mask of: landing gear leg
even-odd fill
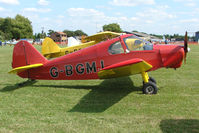
[[[142,73],[142,78],[144,83],[143,84],[143,94],[157,94],[158,88],[157,88],[155,79],[154,79],[151,77],[149,77],[147,72],[142,72],[141,75]]]

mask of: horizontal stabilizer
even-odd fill
[[[17,67],[13,69],[9,72],[8,73],[12,74],[16,74],[23,71],[30,69],[40,67],[44,65],[42,64],[34,64],[25,66]]]
[[[114,78],[136,74],[150,70],[152,67],[153,66],[143,60],[138,58],[134,58],[136,59],[133,59],[122,62],[115,64],[112,65],[104,68],[100,71],[98,73],[99,78],[101,79]]]

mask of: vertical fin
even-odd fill
[[[39,51],[36,50],[29,42],[25,41],[21,41],[17,43],[14,48],[13,53],[12,68],[24,67],[25,66],[36,64],[43,64],[48,61],[45,57],[40,54]],[[24,72],[22,72],[23,77],[27,77],[28,78],[30,77],[29,74],[28,70]]]
[[[51,39],[52,38],[46,37],[43,42],[42,45],[42,53],[45,57],[49,57],[51,54],[55,53],[60,52],[60,47]]]

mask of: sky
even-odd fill
[[[190,32],[194,32],[199,31],[199,0],[73,0],[7,0],[0,0],[0,17],[9,17],[14,18],[18,14],[22,15],[27,18],[32,22],[33,30],[34,33],[41,33],[43,28],[46,33],[50,29],[56,31],[62,31],[66,29],[75,31],[80,29],[89,35],[95,34],[97,32],[102,31],[102,26],[106,24],[114,23],[118,23],[123,31],[131,31],[135,30],[152,34],[179,34],[183,35],[186,31]]]

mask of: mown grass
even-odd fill
[[[187,64],[176,70],[170,69],[160,69],[148,74],[157,80],[159,91],[157,95],[143,95],[141,91],[142,87],[141,75],[135,75],[128,77],[120,78],[116,79],[102,80],[72,81],[39,81],[26,83],[24,87],[17,84],[26,81],[26,79],[21,79],[15,75],[11,75],[7,73],[11,68],[12,52],[13,47],[6,46],[0,48],[0,132],[70,132],[92,133],[111,132],[119,132],[123,133],[128,132],[161,132],[165,133],[182,132],[199,132],[199,50],[199,46],[190,46],[191,51],[188,55]],[[40,45],[36,47],[40,50]]]

